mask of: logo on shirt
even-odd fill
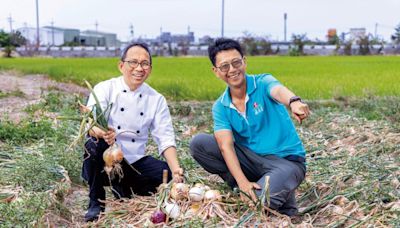
[[[256,102],[254,102],[253,106],[255,114],[256,115],[257,115],[262,112],[263,112],[263,108],[262,105],[261,105]]]

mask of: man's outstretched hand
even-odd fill
[[[298,122],[300,124],[301,124],[303,120],[307,118],[311,113],[311,112],[308,105],[307,104],[300,101],[297,101],[290,104],[290,108],[294,117]]]

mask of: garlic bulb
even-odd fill
[[[222,199],[220,192],[217,190],[208,190],[207,192],[206,190],[204,197],[205,201],[221,201]]]
[[[197,186],[193,187],[189,190],[189,197],[191,201],[198,202],[203,200],[204,196],[204,190],[200,187],[195,187]]]
[[[165,208],[164,206],[166,214],[170,217],[170,218],[175,219],[179,217],[181,212],[180,213],[180,208],[178,204],[174,203],[171,203],[165,202]]]

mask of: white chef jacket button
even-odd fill
[[[124,93],[128,92],[126,91],[128,90],[123,90]]]
[[[145,113],[141,112],[140,115],[143,116],[144,114]]]
[[[135,142],[135,139],[130,140],[133,142]]]
[[[139,130],[136,131],[138,135],[140,132]]]
[[[142,94],[140,94],[139,97],[142,98]]]
[[[117,126],[117,129],[121,129],[121,126]]]
[[[119,109],[123,112],[124,110],[124,108]]]

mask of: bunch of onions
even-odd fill
[[[112,180],[117,174],[121,179],[123,176],[122,168],[120,162],[122,162],[123,158],[123,153],[121,147],[116,143],[115,143],[109,147],[103,154],[103,159],[105,163],[104,169],[105,171],[111,178]]]

